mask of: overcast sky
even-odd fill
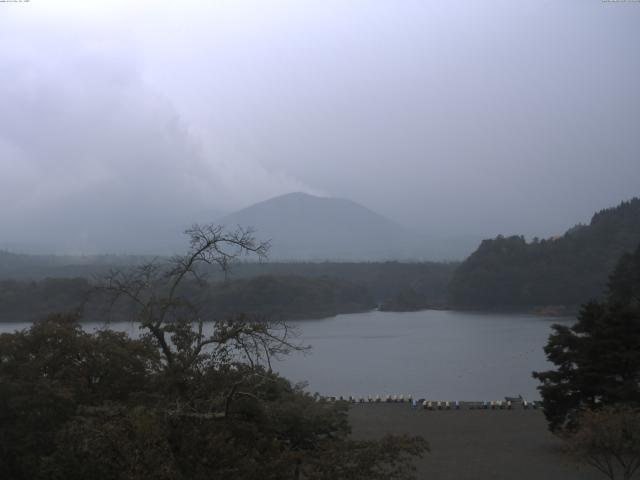
[[[0,244],[58,245],[57,249],[89,252],[110,246],[103,239],[154,232],[206,219],[291,190],[349,198],[409,226],[436,234],[495,236],[499,233],[555,234],[580,221],[588,221],[593,211],[640,194],[640,3],[593,0],[408,0],[172,1],[35,1],[0,5]]]

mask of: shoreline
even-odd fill
[[[461,312],[475,314],[494,314],[517,315],[527,315],[543,317],[574,318],[579,312],[579,308],[570,306],[562,307],[540,307],[538,306],[520,309],[516,308],[489,308],[485,309],[477,308],[451,307],[445,306],[434,306],[426,308],[413,310],[409,309],[405,310],[381,309],[381,308],[374,309],[374,311],[400,313],[406,313],[426,311],[446,311]]]
[[[509,309],[503,308],[490,309],[454,308],[442,306],[413,310],[389,310],[377,308],[347,310],[343,312],[328,313],[313,315],[297,318],[288,314],[279,317],[286,322],[315,322],[321,320],[332,319],[338,316],[347,315],[353,315],[376,312],[401,314],[433,311],[456,312],[481,315],[495,314],[500,315],[520,315],[533,316],[542,318],[546,317],[553,318],[575,318],[577,311],[570,310],[563,313],[538,310]],[[29,324],[47,316],[46,315],[33,318],[27,318],[16,320],[10,320],[0,316],[0,324]],[[136,320],[119,320],[110,321],[101,319],[99,320],[83,317],[82,316],[79,323],[136,323]],[[274,314],[273,318],[278,317]]]

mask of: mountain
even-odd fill
[[[272,244],[269,257],[273,259],[302,260],[370,260],[419,259],[427,257],[427,246],[425,240],[418,234],[371,210],[350,200],[334,198],[319,197],[303,193],[289,193],[253,205],[223,218],[218,222],[231,229],[237,225],[254,228],[256,237],[260,240],[270,239]]]
[[[522,236],[502,237],[483,241],[475,252],[457,268],[449,287],[450,302],[454,307],[473,308],[530,308],[550,306],[575,307],[589,300],[602,298],[606,288],[607,279],[621,256],[636,249],[640,243],[640,198],[635,198],[619,205],[596,213],[588,225],[577,225],[559,237],[528,242]]]

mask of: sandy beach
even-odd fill
[[[483,479],[502,480],[588,480],[605,478],[589,466],[578,466],[574,460],[563,453],[561,442],[549,432],[542,411],[517,408],[512,410],[459,410],[429,411],[418,408],[411,408],[409,404],[375,403],[373,404],[352,404],[350,415],[354,438],[365,439],[378,438],[386,433],[420,435],[430,442],[431,452],[417,462],[418,478],[434,480],[479,480]]]

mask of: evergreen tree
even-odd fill
[[[591,302],[582,306],[577,323],[570,327],[555,324],[545,350],[548,358],[558,369],[542,372],[534,372],[533,376],[543,382],[539,389],[543,399],[544,409],[551,431],[575,427],[580,412],[585,409],[596,409],[608,405],[640,406],[640,246],[633,254],[623,255],[610,279],[610,288],[607,300],[603,303]]]

